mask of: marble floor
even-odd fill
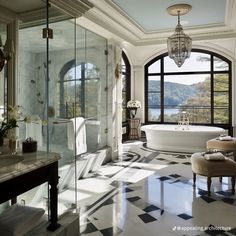
[[[160,152],[146,147],[144,142],[138,141],[123,144],[123,154],[118,161],[113,162],[103,166],[96,172],[91,174],[89,178],[78,180],[78,194],[80,210],[80,229],[81,235],[92,236],[110,236],[114,235],[127,236],[150,236],[197,235],[236,235],[236,196],[231,194],[230,180],[227,178],[223,178],[223,183],[219,183],[218,178],[213,178],[212,187],[212,193],[210,197],[207,196],[206,187],[206,178],[198,176],[195,189],[192,185],[192,176],[190,160],[191,153],[180,153]]]

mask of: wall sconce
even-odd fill
[[[115,70],[115,78],[118,79],[119,79],[121,74],[122,74],[122,67],[120,63],[117,63]]]
[[[13,42],[12,40],[7,39],[5,45],[3,45],[1,35],[0,36],[0,71],[2,71],[2,68],[3,70],[5,64],[10,60],[14,51]]]

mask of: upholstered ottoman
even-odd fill
[[[233,151],[234,155],[234,161],[236,161],[236,138],[232,138],[231,140],[221,140],[217,138],[218,139],[212,139],[207,141],[206,145],[208,150],[212,150],[225,151]]]
[[[202,153],[194,153],[191,157],[191,165],[193,173],[193,183],[195,187],[196,179],[196,175],[200,175],[208,177],[207,178],[207,185],[208,195],[210,195],[211,179],[211,177],[233,177],[231,178],[232,186],[232,192],[234,195],[235,189],[235,185],[236,167],[236,163],[232,160],[227,158],[224,160],[206,160]]]

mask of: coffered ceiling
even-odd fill
[[[192,37],[193,41],[210,40],[230,38],[236,38],[236,13],[236,0],[190,0],[186,1],[178,0],[49,0],[58,7],[56,8],[65,7],[62,11],[74,14],[73,9],[78,5],[77,13],[85,6],[93,7],[85,13],[82,11],[83,16],[78,18],[78,23],[105,37],[116,37],[122,40],[137,46],[142,45],[162,44],[166,43],[166,38],[173,33],[177,22],[177,17],[169,15],[166,10],[169,6],[180,3],[187,3],[192,5],[192,9],[187,15],[181,16],[181,22],[185,33]],[[22,19],[27,15],[26,19],[30,19],[30,12],[45,7],[45,0],[14,0],[8,1],[4,0],[0,0],[0,6],[20,15]]]
[[[111,5],[115,8],[129,20],[131,21],[144,32],[149,33],[168,30],[173,29],[177,22],[177,18],[169,15],[166,9],[170,6],[177,3],[183,3],[182,1],[164,0],[148,0],[143,1],[131,0],[112,0]],[[185,15],[181,16],[181,20],[182,24],[186,27],[200,27],[224,25],[225,21],[226,7],[226,0],[187,0],[186,3],[192,6],[192,11]]]
[[[190,35],[195,40],[206,40],[226,38],[236,38],[236,16],[234,13],[236,10],[236,0],[190,0],[186,1],[176,0],[96,0],[89,0],[96,6],[84,15],[86,18],[99,24],[100,26],[117,35],[133,45],[145,45],[166,43],[167,37],[174,32],[175,27],[177,24],[177,17],[169,15],[166,10],[170,6],[175,4],[186,3],[192,5],[192,10],[187,14],[181,17],[181,23],[183,26],[185,33]]]

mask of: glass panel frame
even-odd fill
[[[161,90],[161,77],[159,76],[148,76],[148,92],[160,92]]]
[[[230,87],[229,84],[230,86],[229,79],[229,75],[228,73],[226,74],[214,74],[214,91],[229,91]]]
[[[187,72],[191,72],[210,71],[210,66],[211,68],[210,61],[210,56],[208,53],[200,52],[196,52],[192,51],[191,54],[190,58],[186,59],[184,63],[181,67],[178,67],[173,60],[168,57],[169,56],[164,57],[164,69],[165,73],[172,72],[176,72],[180,73]],[[194,64],[194,68],[193,66]]]
[[[160,73],[161,69],[160,67],[161,63],[161,62],[162,61],[158,60],[152,64],[148,67],[148,72],[149,74],[156,73]]]
[[[161,114],[161,110],[160,108],[158,109],[159,108],[155,109],[149,108],[148,111],[148,116],[150,121],[155,121],[157,122],[161,120],[161,116],[160,118]]]
[[[229,69],[229,64],[222,59],[218,57],[214,56],[213,63],[214,63],[213,66],[213,70],[216,71],[228,71]]]

